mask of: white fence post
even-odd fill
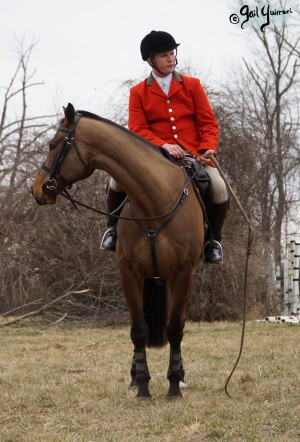
[[[299,314],[300,310],[300,306],[299,287],[299,267],[300,259],[299,261],[300,255],[300,243],[295,242],[294,245],[293,267],[293,302],[291,314]]]
[[[288,258],[286,257],[283,262],[283,267],[284,275],[283,279],[284,301],[284,309],[283,314],[287,316],[290,314],[289,303],[289,288],[288,269]]]
[[[293,295],[293,265],[294,245],[295,241],[290,241],[287,245],[287,257],[284,262],[285,266],[284,285],[284,314],[286,315],[290,315],[292,311]]]
[[[300,277],[300,243],[296,243],[294,239],[287,244],[287,256],[284,260],[284,315],[289,316],[293,314],[300,314],[300,287],[299,283]]]

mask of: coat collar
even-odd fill
[[[181,89],[182,85],[181,86],[182,81],[182,77],[181,76],[178,72],[174,71],[173,74],[173,79],[176,79],[177,81],[172,80],[170,90],[168,96],[169,97],[170,97],[180,89]],[[155,93],[164,97],[166,97],[166,96],[156,81],[153,81],[154,79],[152,72],[146,80],[146,84],[147,86],[151,86],[151,90],[154,94]]]
[[[178,82],[182,83],[182,78],[180,74],[176,71],[174,71],[173,74],[173,78],[176,78]],[[151,85],[153,80],[154,80],[154,75],[153,77],[152,71],[149,76],[146,80],[146,82],[147,86]]]

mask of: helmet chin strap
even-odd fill
[[[154,55],[150,57],[151,59],[151,63],[149,63],[151,67],[156,69],[159,73],[165,76],[167,75],[160,70],[159,69],[156,64],[154,60]],[[175,67],[176,67],[178,63],[177,58],[177,50],[176,48],[176,52]]]

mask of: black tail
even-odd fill
[[[148,328],[148,334],[147,347],[161,347],[165,345],[167,341],[166,334],[166,327],[168,310],[167,303],[167,286],[165,281],[150,279],[144,279],[144,288],[143,292],[144,296],[144,315]]]

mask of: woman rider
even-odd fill
[[[212,263],[221,263],[223,259],[223,253],[221,245],[221,233],[228,209],[228,196],[225,183],[218,171],[208,157],[217,152],[218,135],[218,125],[209,101],[199,79],[180,74],[175,69],[177,62],[177,49],[179,45],[169,33],[161,31],[152,31],[144,37],[140,45],[142,59],[148,63],[152,69],[150,76],[130,89],[128,126],[131,131],[145,138],[159,147],[164,147],[175,159],[188,158],[201,162],[212,183],[212,207],[210,225],[213,238],[208,235],[204,250],[204,261]],[[111,213],[116,210],[124,198],[124,194],[116,182],[112,178],[108,189],[107,200],[108,209]],[[108,217],[108,229],[104,235],[101,246],[105,250],[115,250],[117,237],[116,232],[117,218]]]

